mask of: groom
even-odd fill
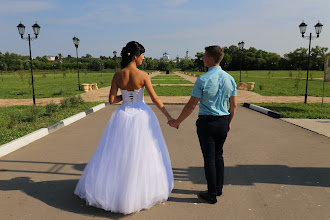
[[[205,48],[205,53],[203,58],[204,66],[208,67],[208,71],[197,79],[193,88],[190,99],[183,109],[179,117],[175,120],[169,122],[169,125],[178,129],[181,122],[185,120],[194,110],[199,101],[199,116],[196,122],[197,128],[197,132],[204,160],[204,167],[207,184],[207,191],[199,193],[199,197],[214,205],[217,201],[216,196],[222,195],[224,175],[223,146],[227,136],[227,132],[231,129],[231,123],[237,108],[237,97],[236,84],[234,78],[220,68],[220,63],[224,55],[223,49],[219,46],[210,46]],[[228,111],[228,101],[231,105]]]

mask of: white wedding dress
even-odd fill
[[[94,206],[109,211],[127,214],[149,208],[154,205],[167,200],[170,196],[174,184],[171,163],[164,138],[157,118],[153,111],[144,101],[144,86],[138,90],[130,91],[122,90],[123,102],[113,113],[107,125],[96,149],[93,155],[85,168],[83,173],[77,185],[74,193],[81,198],[86,200],[87,205]]]

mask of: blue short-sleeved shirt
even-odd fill
[[[229,98],[232,96],[237,96],[237,86],[233,77],[226,72],[222,70],[221,66],[213,66],[204,74],[197,79],[195,83],[192,91],[191,96],[195,97],[200,98],[199,111],[199,115],[214,115],[216,116],[229,115],[228,106]]]

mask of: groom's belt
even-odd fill
[[[217,116],[215,115],[198,115],[198,118],[201,119],[212,119],[221,118],[228,117],[228,115]]]

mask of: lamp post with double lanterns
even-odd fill
[[[240,56],[240,81],[238,82],[241,82],[241,71],[242,57],[243,50],[244,46],[244,42],[242,41],[238,43],[238,47],[239,47],[241,53]]]
[[[25,32],[25,26],[20,22],[21,23],[17,26],[20,36],[21,34],[21,39],[26,40],[29,42],[29,47],[30,59],[30,63],[31,75],[32,81],[33,99],[33,103],[35,106],[35,96],[34,85],[34,81],[32,65],[31,45],[31,41],[36,40],[38,36],[40,31],[40,27],[37,23],[37,22],[32,26],[35,37],[31,37],[29,33],[28,36],[29,37],[23,37],[23,36]]]
[[[307,98],[308,84],[309,72],[310,62],[311,44],[311,40],[318,38],[321,32],[323,26],[319,21],[315,26],[314,25],[317,36],[312,36],[312,34],[311,32],[309,36],[304,36],[305,32],[306,32],[307,24],[303,22],[299,25],[300,33],[302,34],[302,38],[308,39],[309,41],[309,45],[308,62],[307,71],[306,86],[305,99],[304,103],[307,103]]]
[[[73,38],[73,42],[76,48],[77,63],[78,79],[78,88],[79,92],[81,90],[80,81],[79,71],[78,56],[78,50],[79,42],[80,42],[79,38],[78,38],[74,36]]]

